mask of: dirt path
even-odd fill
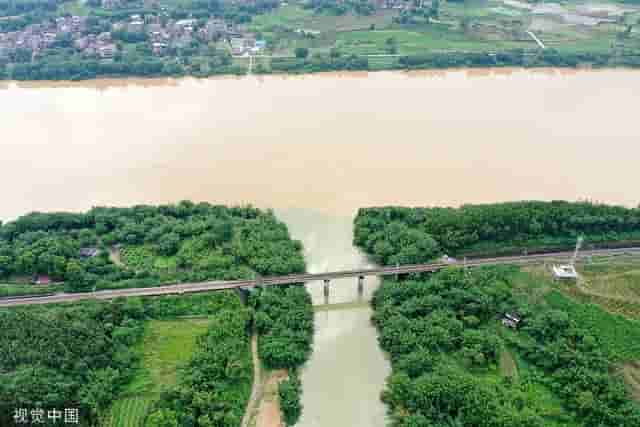
[[[284,423],[281,416],[278,391],[278,387],[280,382],[288,378],[288,374],[286,370],[279,370],[270,372],[264,383],[263,393],[256,421],[255,427],[284,427]]]
[[[584,294],[611,300],[616,300],[618,301],[636,303],[636,304],[640,303],[640,299],[629,297],[620,297],[603,293],[593,291],[588,288],[588,282],[585,280],[579,277],[576,282],[576,286],[578,290]]]
[[[499,362],[500,368],[501,373],[506,377],[510,377],[516,381],[519,379],[519,374],[517,364],[513,356],[509,350],[505,348],[501,353]]]
[[[636,362],[631,362],[624,365],[622,369],[623,375],[625,379],[631,390],[631,393],[634,399],[640,402],[640,361]]]
[[[109,259],[115,264],[119,266],[123,266],[123,264],[121,260],[120,249],[120,248],[116,246],[113,246],[109,248]]]
[[[251,347],[254,372],[254,379],[250,398],[247,404],[246,410],[241,423],[241,427],[250,427],[250,421],[254,419],[257,406],[261,399],[263,385],[261,364],[258,355],[257,334],[253,334],[251,338]]]
[[[263,372],[258,353],[258,339],[257,334],[253,334],[251,340],[251,347],[254,370],[254,380],[252,388],[251,396],[249,400],[241,423],[241,427],[285,427],[281,417],[278,392],[278,387],[280,382],[288,378],[288,374],[286,370],[282,370]]]

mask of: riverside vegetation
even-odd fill
[[[289,427],[297,422],[302,410],[300,396],[302,391],[300,381],[298,377],[298,370],[308,359],[311,353],[314,328],[313,321],[313,310],[311,298],[304,286],[293,286],[285,287],[279,286],[262,289],[251,298],[256,311],[255,320],[255,328],[259,338],[259,353],[262,363],[269,369],[287,369],[289,378],[280,383],[278,391],[280,406],[284,421]]]
[[[260,355],[267,368],[290,368],[290,379],[281,386],[283,415],[292,425],[300,414],[300,385],[295,370],[310,356],[313,331],[313,315],[310,297],[303,285],[264,290],[252,294],[247,308],[232,291],[195,295],[118,299],[112,301],[24,307],[0,310],[0,347],[15,349],[0,355],[0,400],[17,407],[84,407],[83,424],[88,426],[176,427],[230,427],[239,425],[250,395],[253,378],[249,340],[254,317],[260,344]],[[46,273],[64,281],[65,290],[82,291],[92,287],[146,286],[183,279],[247,277],[256,274],[289,274],[305,270],[300,243],[290,240],[286,226],[276,220],[272,213],[250,208],[232,208],[182,202],[178,205],[125,208],[96,208],[86,214],[31,214],[0,227],[6,277],[14,278],[21,274]],[[121,265],[108,257],[109,246],[123,240]],[[100,247],[102,254],[83,259],[78,252],[85,243]],[[170,320],[184,330],[177,336],[161,324]]]
[[[464,205],[459,208],[418,208],[388,207],[360,209],[355,220],[354,243],[373,256],[376,262],[384,265],[421,263],[431,260],[444,253],[456,256],[478,256],[520,254],[525,250],[532,252],[555,251],[573,248],[578,235],[584,236],[587,244],[601,247],[633,245],[640,242],[640,208],[629,208],[584,202],[555,201],[551,202],[524,201],[516,202],[475,205]]]
[[[393,371],[381,398],[389,405],[393,426],[538,426],[632,427],[640,424],[640,406],[632,401],[621,377],[614,368],[614,363],[640,358],[640,349],[628,343],[640,339],[640,324],[593,307],[581,305],[548,288],[541,291],[540,285],[513,267],[490,267],[468,271],[452,268],[423,279],[399,282],[385,281],[372,300],[374,311],[373,320],[380,330],[379,343],[391,356]],[[522,325],[517,331],[504,328],[498,319],[508,311],[522,316]],[[506,352],[512,361],[512,368],[500,370],[499,361]],[[613,324],[622,327],[626,334],[617,334],[605,326]]]
[[[393,372],[382,395],[389,408],[393,426],[449,426],[466,425],[489,426],[634,426],[640,424],[640,406],[633,401],[624,380],[633,388],[631,369],[640,357],[640,322],[606,312],[601,307],[568,299],[569,287],[559,289],[543,276],[503,265],[469,270],[452,267],[429,276],[415,275],[401,282],[385,281],[373,297],[373,320],[380,332],[379,343],[391,356]],[[356,217],[354,241],[379,262],[385,264],[426,262],[444,253],[455,255],[483,255],[566,249],[572,247],[577,235],[585,235],[587,242],[605,246],[628,245],[638,241],[640,210],[587,203],[556,202],[519,202],[463,206],[459,208],[362,208]],[[516,330],[504,327],[500,320],[506,313],[515,313],[523,319]]]
[[[64,282],[64,291],[75,292],[132,287],[145,287],[187,281],[201,281],[211,279],[238,279],[266,275],[297,273],[304,271],[305,266],[300,243],[290,239],[285,225],[276,219],[272,212],[266,212],[250,207],[229,207],[184,201],[176,205],[150,206],[137,206],[130,208],[94,208],[86,213],[32,213],[0,226],[0,280],[11,282],[30,282],[33,275],[47,275],[53,282]],[[21,294],[20,287],[0,287],[5,294]],[[95,256],[82,256],[82,248],[97,249]],[[120,262],[115,262],[109,254],[114,251],[120,252]]]

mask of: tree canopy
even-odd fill
[[[175,205],[139,206],[128,208],[96,207],[85,213],[32,213],[0,226],[0,279],[41,274],[50,276],[52,280],[65,282],[67,291],[87,291],[93,288],[136,287],[183,281],[197,281],[211,279],[238,279],[259,275],[271,275],[303,272],[305,267],[300,243],[290,239],[286,226],[275,218],[272,212],[264,212],[251,207],[228,207],[185,201]],[[98,249],[97,255],[83,256],[82,248]],[[120,263],[115,263],[111,252],[120,252]]]
[[[367,208],[360,209],[355,220],[354,243],[375,257],[376,261],[385,264],[424,262],[429,260],[439,253],[476,255],[513,252],[520,253],[524,249],[538,250],[555,249],[565,249],[573,246],[577,235],[584,235],[589,243],[602,245],[640,241],[640,209],[581,202],[554,201],[550,202],[532,201],[474,205],[464,205],[458,208],[415,208],[393,207]]]

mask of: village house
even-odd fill
[[[74,40],[73,44],[75,48],[79,50],[83,50],[87,48],[89,45],[89,41],[88,37],[81,37],[81,38]]]
[[[143,3],[145,8],[150,9],[158,9],[160,6],[159,0],[144,0]]]
[[[157,56],[160,56],[164,54],[168,46],[166,43],[160,42],[155,42],[153,43],[152,44],[152,53]]]
[[[143,32],[144,28],[144,23],[143,21],[138,19],[139,20],[134,20],[128,23],[127,26],[127,30],[128,32],[137,33]]]
[[[112,41],[112,37],[110,32],[104,32],[102,33],[101,33],[97,36],[96,41],[99,43],[107,43]]]
[[[113,58],[113,57],[117,51],[117,48],[115,44],[107,44],[109,45],[105,45],[98,48],[98,55],[103,59],[109,59]]]
[[[147,33],[151,34],[154,33],[160,33],[163,29],[161,24],[157,23],[151,23],[147,25],[146,29]]]
[[[120,7],[124,4],[123,0],[102,0],[101,4],[103,8],[108,9],[115,9]]]

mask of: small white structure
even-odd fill
[[[574,280],[578,278],[578,274],[575,268],[575,262],[577,258],[579,250],[581,246],[583,241],[583,237],[581,235],[577,240],[576,246],[574,252],[574,254],[570,263],[566,265],[552,265],[552,271],[555,279],[565,280],[568,279],[574,279]]]
[[[552,270],[554,275],[554,278],[559,279],[577,279],[578,275],[573,265],[569,264],[570,265],[566,265],[552,266]]]
[[[516,329],[520,323],[522,319],[518,316],[514,314],[508,313],[506,313],[502,319],[502,324],[507,327],[514,329]]]
[[[450,264],[454,264],[458,262],[457,259],[456,259],[445,254],[440,259],[441,262],[443,263]]]

